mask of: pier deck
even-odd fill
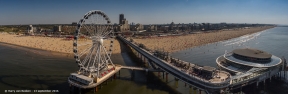
[[[156,72],[162,72],[162,70],[152,69],[143,68],[141,67],[127,66],[117,65],[116,63],[115,68],[116,69],[112,71],[103,76],[103,77],[95,79],[96,80],[95,83],[93,83],[89,85],[82,84],[77,82],[72,79],[69,79],[68,77],[68,82],[72,85],[77,87],[85,89],[92,88],[93,88],[101,84],[105,81],[107,80],[118,72],[122,69],[136,70],[140,71],[144,71],[149,72],[147,71]],[[108,65],[108,68],[114,67],[112,65]]]

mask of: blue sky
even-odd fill
[[[82,17],[85,13],[91,10],[101,10],[105,12],[110,18],[113,23],[118,23],[120,13],[124,14],[126,19],[130,22],[148,24],[156,24],[171,23],[172,19],[176,23],[194,23],[192,22],[200,23],[204,22],[215,23],[223,22],[232,23],[256,23],[279,24],[288,24],[288,0],[0,0],[0,25],[17,24],[69,24],[73,22],[78,22]]]

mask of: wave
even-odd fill
[[[257,39],[257,37],[263,32],[260,32],[252,34],[248,35],[245,35],[238,38],[233,39],[226,41],[222,42],[224,46],[233,45],[233,44],[237,44],[242,45],[240,44],[244,45],[242,43],[248,42],[249,41],[253,39]]]

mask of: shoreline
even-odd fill
[[[133,40],[134,42],[144,44],[148,49],[153,50],[158,50],[158,49],[166,51],[164,52],[169,52],[171,53],[183,50],[200,46],[207,45],[213,43],[221,42],[240,37],[250,35],[256,33],[261,32],[268,29],[274,28],[274,26],[268,26],[270,27],[265,27],[259,28],[261,27],[256,27],[248,29],[238,30],[223,30],[214,32],[204,33],[191,34],[180,36],[175,36],[161,37],[157,37],[142,39],[137,39],[133,38]]]
[[[26,53],[28,52],[40,55],[48,56],[51,55],[66,56],[65,57],[73,56],[73,54],[71,53],[66,53],[54,51],[47,50],[36,48],[24,46],[15,44],[8,43],[2,42],[0,42],[0,46],[2,45],[7,47],[11,47],[17,49],[24,50],[22,51],[27,51]]]

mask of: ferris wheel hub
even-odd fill
[[[101,44],[102,46],[103,42],[103,38],[95,36],[93,36],[92,39],[93,44]]]

